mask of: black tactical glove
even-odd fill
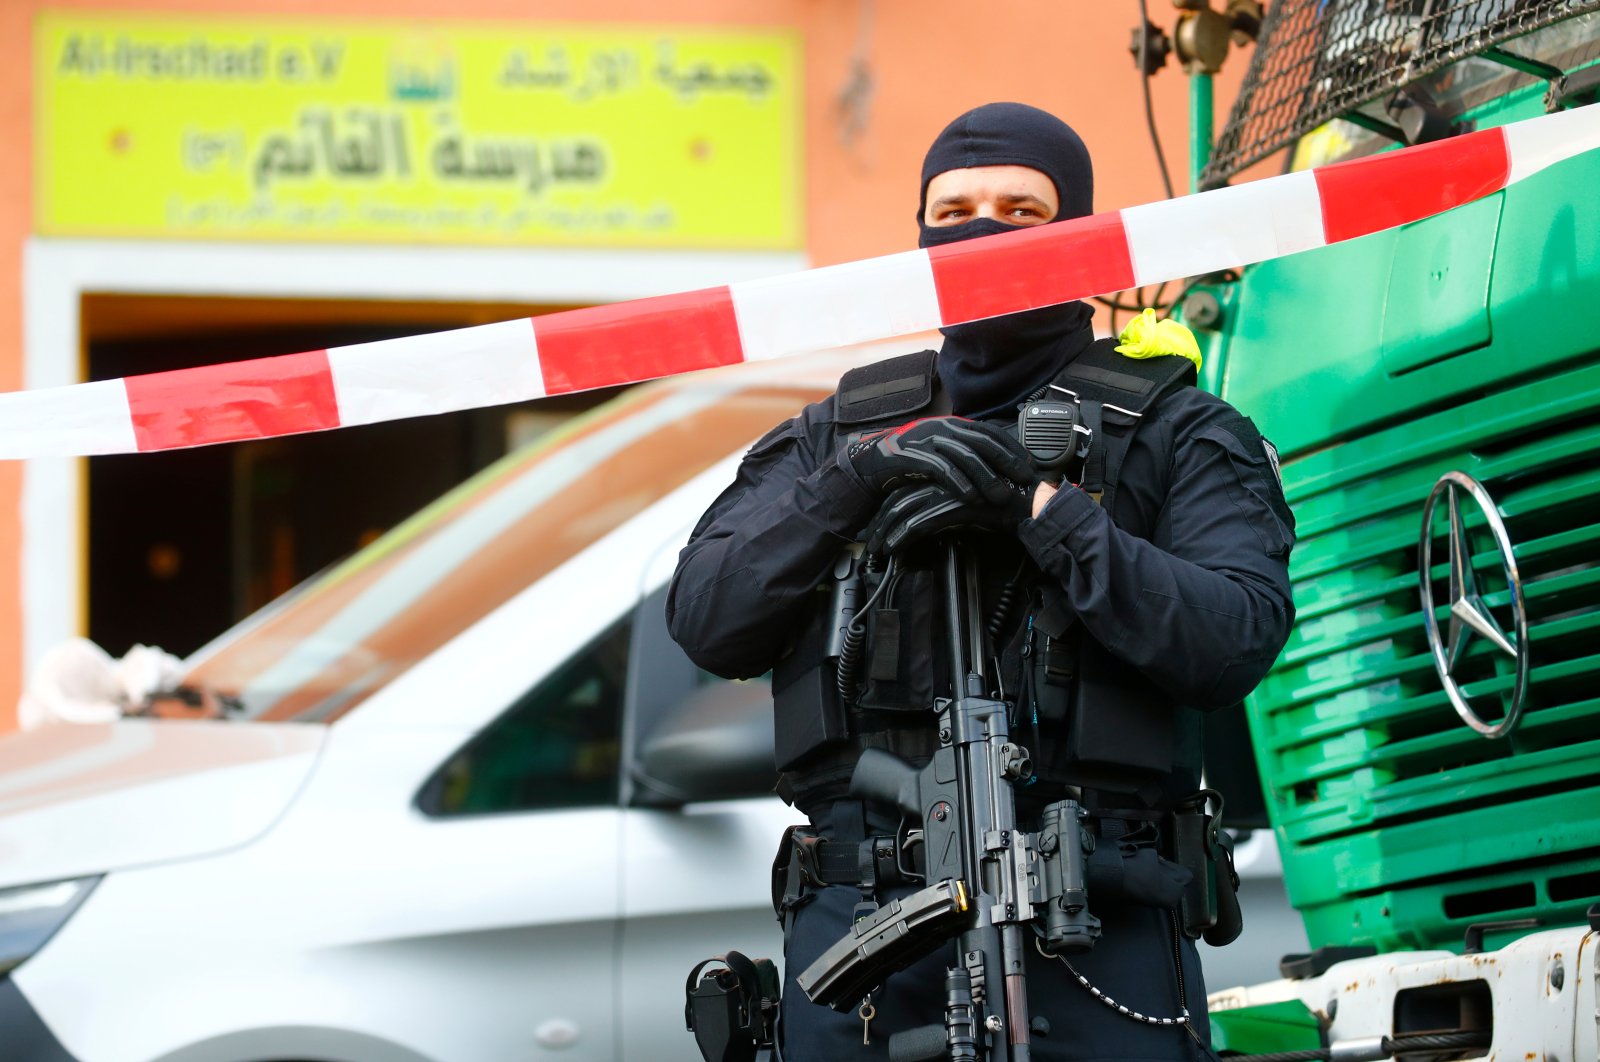
[[[869,554],[888,555],[943,532],[959,529],[983,529],[1014,534],[1018,524],[1031,515],[1031,498],[1034,488],[1006,481],[1006,493],[998,505],[986,499],[971,504],[953,496],[939,484],[913,484],[899,488],[890,495],[866,529],[865,549]]]
[[[972,505],[986,500],[1000,506],[1015,489],[1014,482],[1033,482],[1036,477],[1026,451],[1010,432],[996,426],[955,417],[935,417],[916,420],[899,427],[872,433],[849,445],[845,457],[868,488],[882,497],[905,485],[938,484],[951,496]]]

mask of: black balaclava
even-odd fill
[[[936,175],[954,169],[998,165],[1021,165],[1040,171],[1052,180],[1061,206],[1054,222],[1093,214],[1093,176],[1090,155],[1076,131],[1054,116],[1023,103],[992,103],[970,110],[950,123],[933,142],[923,162],[918,219],[922,248],[1018,229],[998,219],[978,218],[953,226],[928,226],[924,220],[928,184]],[[1091,340],[1092,308],[1083,302],[1073,302],[940,329],[947,338],[938,356],[938,372],[956,414],[979,417],[1008,409],[1057,375]]]

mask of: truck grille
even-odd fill
[[[1532,917],[1550,924],[1581,922],[1586,906],[1600,900],[1600,508],[1594,455],[1600,450],[1600,364],[1591,364],[1432,412],[1285,463],[1284,474],[1301,535],[1291,563],[1299,623],[1278,664],[1251,700],[1253,739],[1274,810],[1290,898],[1304,914],[1313,945],[1373,943],[1383,948],[1458,946],[1469,924]],[[1422,506],[1438,477],[1454,469],[1485,484],[1507,526],[1524,586],[1531,653],[1530,684],[1520,724],[1506,739],[1486,740],[1460,721],[1441,686],[1426,639],[1418,583]],[[1455,673],[1476,713],[1496,721],[1514,686],[1514,661],[1479,637],[1472,641]],[[1461,509],[1473,546],[1472,563],[1484,600],[1505,631],[1512,631],[1509,593],[1499,553],[1475,505],[1466,498]],[[1446,623],[1446,521],[1436,515],[1433,566],[1441,627]]]

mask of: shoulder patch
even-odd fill
[[[1192,363],[1183,357],[1153,356],[1132,360],[1117,352],[1111,339],[1092,342],[1062,370],[1055,383],[1080,398],[1117,406],[1138,415],[1154,405],[1166,394],[1194,382],[1195,372]]]
[[[890,417],[908,415],[926,407],[933,401],[933,388],[935,351],[928,350],[893,358],[852,369],[843,376],[838,387],[835,411],[835,422],[842,425],[861,424]]]
[[[1225,408],[1222,415],[1214,423],[1216,428],[1226,432],[1244,445],[1252,448],[1261,441],[1262,437],[1252,420],[1231,408]]]
[[[1270,467],[1274,478],[1270,484],[1265,479],[1265,468],[1258,472],[1270,506],[1287,528],[1294,529],[1294,518],[1285,498],[1278,451],[1259,431],[1252,420],[1230,408],[1228,414],[1215,422],[1212,429],[1224,432],[1235,440],[1241,449],[1258,468],[1263,464]]]

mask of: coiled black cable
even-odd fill
[[[846,630],[837,664],[836,675],[836,691],[841,703],[848,704],[853,702],[862,649],[866,636],[865,626],[852,621]]]
[[[1002,639],[1011,620],[1027,564],[1025,558],[1015,573],[1000,592],[986,625],[986,631],[991,640],[996,643]]]
[[[866,618],[871,608],[899,577],[895,558],[890,556],[882,581],[857,611],[846,629],[836,667],[836,691],[842,704],[848,705],[854,702],[864,644],[866,639]]]

